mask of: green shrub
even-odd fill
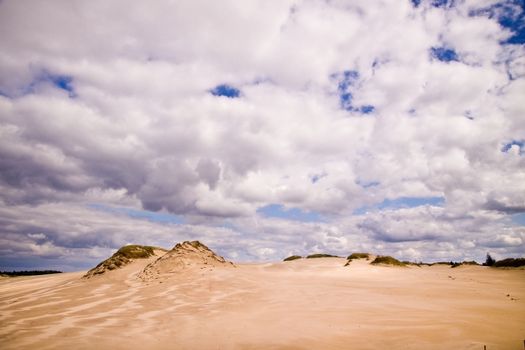
[[[495,262],[492,266],[495,267],[518,267],[525,266],[525,258],[509,258],[501,260]]]
[[[338,257],[338,256],[327,254],[311,254],[306,257],[307,259],[316,258],[321,258],[334,257]]]
[[[390,256],[378,256],[370,263],[375,265],[378,264],[383,264],[397,266],[406,266],[406,264]]]
[[[364,259],[364,258],[368,259],[370,258],[370,254],[368,253],[353,253],[347,257],[347,260],[360,259]]]
[[[284,259],[283,261],[291,261],[299,259],[303,258],[302,257],[298,255],[293,255],[291,256],[290,256]]]

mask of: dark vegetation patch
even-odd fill
[[[423,266],[432,266],[432,264],[430,263],[418,262],[402,261],[405,265],[412,266],[422,267]]]
[[[493,265],[493,267],[518,267],[525,266],[525,258],[507,258],[505,259],[496,261]]]
[[[362,259],[370,259],[370,254],[368,253],[353,253],[347,257],[347,260]]]
[[[303,258],[302,257],[298,255],[293,255],[291,256],[290,256],[284,259],[283,261],[291,261],[299,259]]]
[[[316,258],[324,258],[333,257],[337,258],[339,256],[328,254],[324,254],[320,253],[322,254],[313,254],[309,255],[306,257],[307,259]]]
[[[478,266],[479,264],[475,261],[465,261],[461,262],[451,262],[451,268],[455,268],[459,266],[466,265],[471,265]]]
[[[396,266],[406,266],[406,264],[390,256],[378,256],[370,263],[375,265],[378,264],[382,264]]]
[[[0,271],[0,276],[16,277],[17,276],[27,276],[42,275],[51,274],[62,273],[62,271],[52,270],[24,270],[22,271]]]
[[[493,266],[496,262],[497,261],[493,258],[492,258],[490,254],[487,254],[485,263],[482,265],[487,266]]]
[[[156,247],[150,246],[132,245],[128,245],[120,248],[112,257],[121,256],[130,259],[136,259],[147,258],[154,255],[154,249],[162,249]]]

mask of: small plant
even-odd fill
[[[397,266],[406,266],[406,264],[390,256],[378,256],[370,263],[375,265],[377,264],[381,264]]]
[[[302,257],[298,255],[293,255],[291,256],[290,256],[284,259],[283,261],[291,261],[299,259],[302,259]]]

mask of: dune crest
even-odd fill
[[[193,269],[206,270],[211,270],[220,267],[234,267],[235,265],[231,262],[218,255],[205,245],[198,241],[184,241],[186,242],[176,244],[175,247],[159,258],[155,261],[147,265],[144,270],[137,276],[143,280],[151,280],[163,276],[167,277],[171,274],[180,273],[181,271]]]

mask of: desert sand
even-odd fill
[[[312,349],[484,349],[523,349],[525,336],[525,269],[504,270],[478,266],[463,266],[453,269],[448,266],[399,267],[370,265],[366,259],[356,260],[344,268],[345,258],[304,259],[287,262],[256,264],[224,264],[188,259],[190,264],[172,271],[165,269],[151,274],[152,267],[163,252],[156,251],[156,256],[135,260],[119,269],[90,278],[81,278],[86,272],[0,279],[0,349]],[[148,264],[150,273],[145,276],[143,270]],[[180,266],[180,259],[174,266]]]

